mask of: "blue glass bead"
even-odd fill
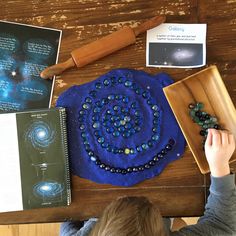
[[[87,113],[86,110],[80,110],[79,113],[81,115],[85,115]]]
[[[128,122],[129,121],[132,119],[128,116],[125,116],[124,119],[124,121]]]
[[[124,81],[124,78],[123,77],[119,77],[118,80],[118,81],[121,85]]]
[[[137,126],[135,126],[134,128],[138,133],[141,129],[141,127]]]
[[[110,100],[114,100],[115,99],[115,95],[111,94],[110,95],[109,94],[107,98]]]
[[[101,163],[101,162],[98,158],[97,161],[95,163],[96,165],[100,165]]]
[[[118,129],[118,131],[123,132],[125,131],[125,128],[122,126],[121,125]]]
[[[95,103],[97,106],[97,107],[101,108],[102,107],[102,103],[100,101],[96,101]]]
[[[95,85],[96,89],[101,89],[102,88],[102,84],[100,83],[96,83]]]
[[[150,140],[148,142],[148,146],[151,147],[154,145],[154,142]]]
[[[80,130],[84,130],[85,129],[85,125],[83,124],[82,124],[79,126]]]
[[[142,123],[141,119],[137,118],[136,120],[135,118],[135,124],[137,125],[141,125],[141,121]]]
[[[116,94],[115,99],[119,101],[122,100],[123,96],[121,95],[117,95]]]
[[[114,76],[110,78],[112,83],[112,84],[116,84],[116,76],[115,78]]]
[[[148,144],[144,143],[143,142],[142,147],[144,150],[145,150],[149,148]]]
[[[100,123],[99,122],[95,122],[94,124],[93,122],[93,128],[96,129],[100,127]]]
[[[138,110],[136,110],[134,114],[136,114],[134,115],[139,117],[140,115],[140,111]]]
[[[98,160],[97,157],[93,156],[90,156],[90,160],[94,162],[96,162]]]
[[[136,132],[134,128],[131,128],[130,131],[131,134],[135,134]]]
[[[152,105],[152,103],[153,103],[151,99],[148,99],[147,102],[148,105]]]
[[[120,110],[124,113],[128,113],[129,112],[129,108],[128,107],[124,107]]]
[[[158,110],[158,106],[157,105],[153,105],[152,108],[152,110],[157,111]]]
[[[90,109],[90,105],[87,103],[85,103],[81,106],[85,109]]]
[[[140,152],[143,150],[141,146],[137,146],[136,149],[139,153]]]
[[[104,143],[105,140],[104,137],[99,137],[98,140],[99,143]]]
[[[119,152],[119,149],[115,148],[114,149],[113,153],[116,154],[120,153]]]
[[[84,122],[85,121],[85,117],[83,116],[79,116],[78,121],[80,122]]]
[[[103,82],[104,85],[107,86],[111,83],[110,82],[108,79],[105,79]]]
[[[96,97],[97,93],[95,90],[93,90],[89,92],[90,96],[92,96],[94,99]]]
[[[128,80],[125,81],[125,86],[128,87],[130,87],[132,84],[132,82]]]
[[[95,107],[93,111],[95,112],[93,113],[98,113],[102,110],[98,107]]]
[[[86,103],[92,103],[92,99],[89,97],[88,96],[85,100]]]
[[[94,121],[98,121],[100,117],[99,115],[95,115],[93,116],[92,117],[93,122]]]
[[[130,148],[130,152],[131,154],[135,154],[136,152],[137,151],[132,148]]]
[[[113,134],[114,137],[116,137],[120,136],[120,133],[118,131],[114,131]]]
[[[158,124],[159,122],[160,121],[156,118],[153,119],[153,124]]]
[[[108,133],[113,133],[114,132],[114,128],[110,127],[106,129]]]
[[[103,98],[101,102],[102,105],[104,105],[108,104],[108,99],[107,98]]]
[[[133,84],[129,87],[134,90],[138,88],[137,84],[135,83],[131,83]]]
[[[127,97],[125,97],[121,100],[125,103],[128,103],[129,102],[129,98]]]
[[[109,108],[106,112],[106,114],[111,115],[109,114],[113,114],[113,113]]]
[[[95,130],[97,131],[94,131],[94,135],[97,137],[101,135],[101,132],[99,130]]]
[[[100,145],[104,148],[107,148],[108,146],[108,144],[107,143],[103,143]]]
[[[134,103],[131,104],[131,107],[135,109],[136,107],[137,109],[137,105],[135,101]]]
[[[126,123],[125,127],[126,129],[130,129],[132,127],[130,123]]]
[[[152,140],[157,141],[159,139],[159,135],[156,134],[152,136]]]
[[[81,135],[82,138],[86,138],[87,136],[88,135],[84,132],[82,132]]]

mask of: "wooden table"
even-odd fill
[[[19,0],[8,0],[0,2],[1,19],[11,21],[55,28],[62,29],[63,33],[59,62],[66,60],[73,49],[114,31],[125,25],[135,25],[149,18],[159,14],[166,14],[168,23],[207,23],[207,65],[216,64],[225,82],[227,88],[235,104],[236,99],[236,0],[223,1],[219,0],[189,0],[185,1],[181,0],[109,0],[105,1],[99,0],[31,0],[27,1]],[[159,205],[161,211],[164,216],[198,216],[203,214],[209,183],[209,176],[201,175],[190,151],[187,147],[183,158],[170,164],[161,175],[130,188],[123,188],[107,185],[97,184],[75,176],[72,177],[72,204],[68,207],[33,210],[0,214],[0,224],[63,221],[69,219],[80,220],[99,215],[108,203],[122,195],[141,195],[146,196]],[[112,69],[120,67],[140,69],[153,74],[163,71],[167,72],[177,81],[196,72],[201,69],[162,69],[145,67],[145,49],[146,35],[144,34],[137,39],[136,44],[128,47],[114,54],[93,63],[79,70],[69,71],[56,79],[53,101],[54,105],[60,93],[75,84],[81,84],[91,81]],[[235,163],[232,167],[236,167]]]

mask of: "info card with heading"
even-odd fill
[[[175,24],[165,23],[147,31],[146,60],[146,66],[155,67],[190,68],[200,67],[206,65],[206,24]]]

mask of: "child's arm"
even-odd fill
[[[215,236],[236,235],[236,198],[235,175],[230,173],[229,160],[233,153],[235,148],[235,143],[233,135],[225,131],[220,131],[212,129],[209,129],[208,136],[205,145],[205,149],[206,157],[208,161],[210,167],[211,173],[211,177],[210,196],[208,197],[208,201],[205,208],[204,216],[201,217],[196,225],[188,226],[183,228],[179,231],[172,233],[172,235],[200,235],[209,236],[213,235]]]

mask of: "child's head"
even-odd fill
[[[112,202],[104,211],[98,222],[96,224],[90,235],[91,236],[162,236],[166,235],[164,229],[164,227],[161,214],[160,215],[159,209],[146,198],[144,197],[123,197],[125,198],[120,198]]]

